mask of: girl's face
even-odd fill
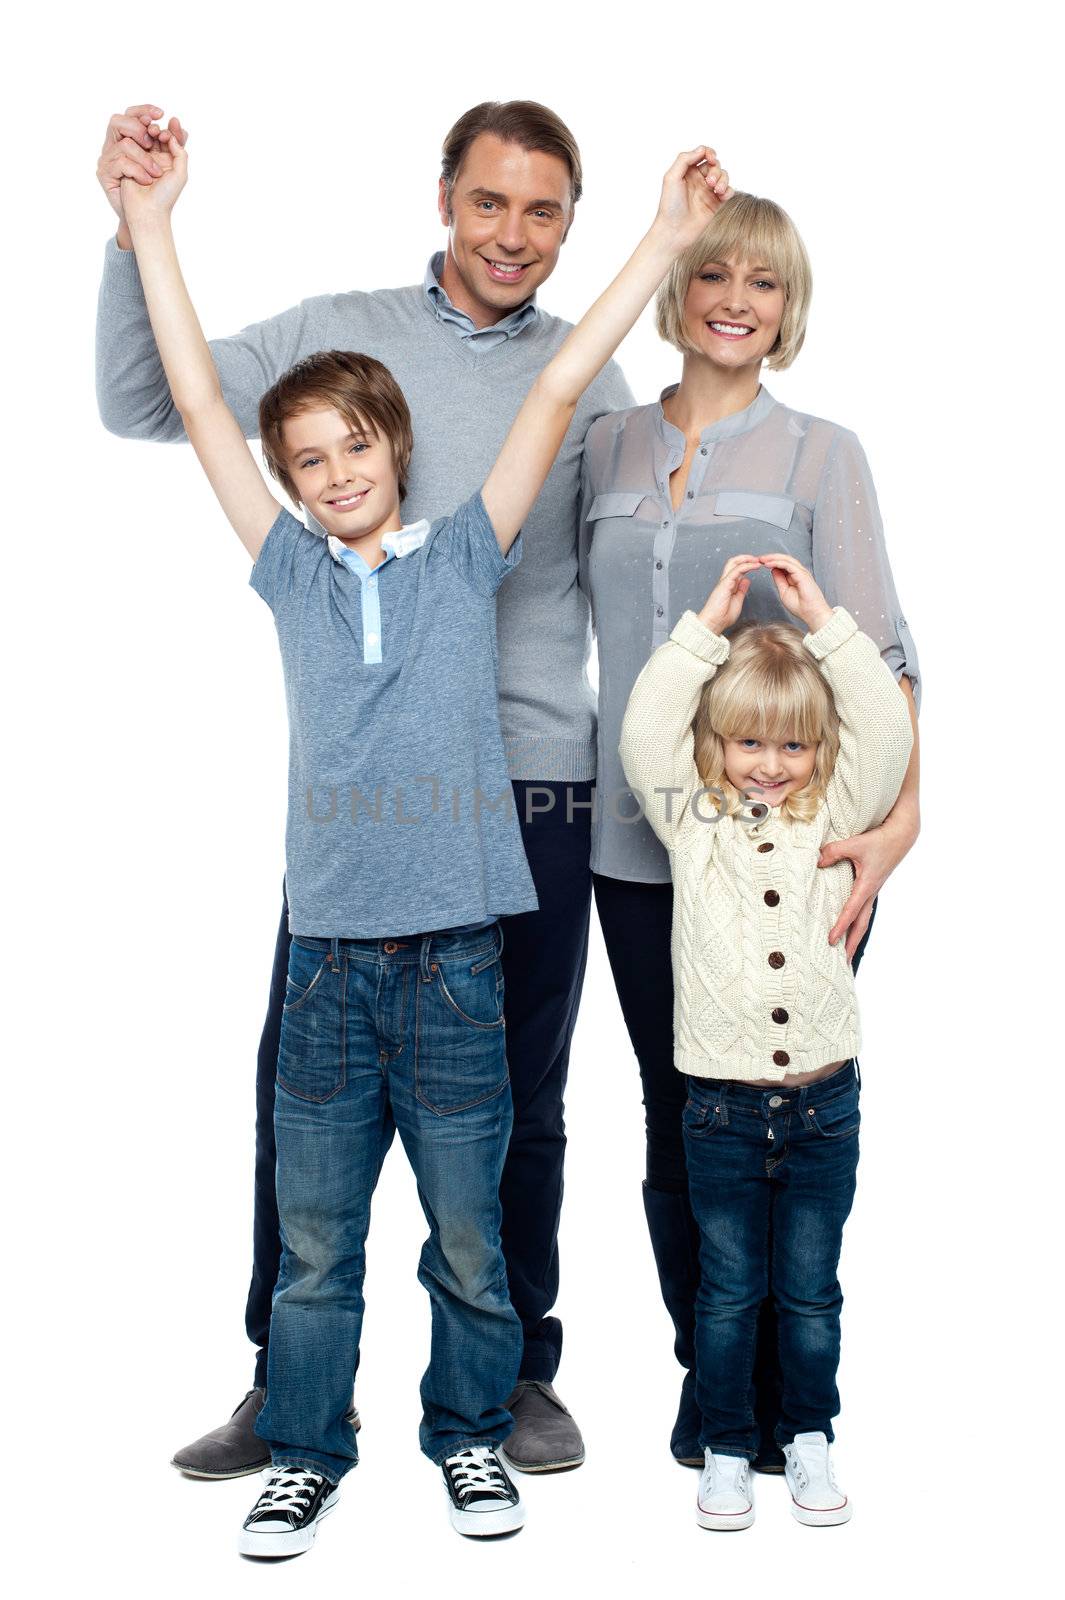
[[[755,260],[732,260],[725,262],[706,261],[691,280],[685,302],[685,328],[695,348],[717,366],[731,370],[753,366],[757,369],[776,343],[784,311],[784,293],[779,276]]]
[[[813,774],[818,747],[817,743],[803,744],[794,740],[777,743],[753,738],[727,738],[723,740],[726,777],[738,791],[752,791],[752,798],[774,806],[778,806],[787,794],[800,790],[809,782]]]
[[[390,442],[373,431],[363,432],[353,429],[351,421],[333,408],[303,411],[286,419],[282,431],[289,471],[301,502],[328,532],[353,545],[361,537],[398,521],[399,496],[396,472]]]

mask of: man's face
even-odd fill
[[[487,132],[474,139],[455,177],[449,215],[443,179],[439,188],[440,219],[449,227],[449,243],[442,285],[454,305],[469,315],[478,327],[491,325],[526,301],[555,268],[560,247],[573,216],[568,168],[560,158],[541,151],[528,151]]]

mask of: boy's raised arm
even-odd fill
[[[658,212],[651,227],[615,280],[591,307],[535,381],[512,426],[483,489],[484,502],[504,554],[509,550],[548,475],[582,394],[635,323],[675,259],[698,238],[731,191],[712,149],[702,146],[679,155],[665,176]]]
[[[187,156],[176,134],[163,134],[169,141],[172,168],[147,187],[126,176],[122,182],[123,208],[137,258],[152,328],[173,401],[189,439],[227,517],[254,560],[257,556],[278,513],[279,503],[266,486],[240,426],[223,397],[219,378],[180,270],[171,227],[171,210],[187,178]]]

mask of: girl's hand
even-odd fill
[[[746,554],[732,557],[726,562],[718,583],[711,593],[699,614],[699,620],[712,632],[719,635],[736,622],[741,612],[743,603],[750,586],[750,580],[745,574],[759,567],[760,559]]]
[[[652,229],[667,239],[675,253],[679,254],[698,239],[718,209],[732,194],[727,173],[720,168],[715,151],[709,147],[701,146],[680,154],[665,175],[659,206]]]
[[[759,559],[761,564],[769,568],[781,602],[785,608],[804,622],[809,632],[815,632],[832,618],[833,612],[810,572],[792,556],[783,553],[763,554]]]
[[[132,225],[145,216],[165,216],[169,214],[187,180],[188,158],[180,134],[169,127],[154,134],[158,145],[152,153],[155,165],[161,169],[161,174],[149,184],[143,184],[130,177],[123,177],[121,183],[121,198],[123,213],[127,222]]]

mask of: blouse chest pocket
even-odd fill
[[[748,491],[719,491],[716,497],[714,512],[715,517],[759,521],[786,530],[791,526],[795,510],[795,500],[789,497]]]
[[[648,498],[643,492],[617,491],[595,495],[586,517],[588,521],[598,521],[608,518],[626,518],[633,517],[641,503]]]

